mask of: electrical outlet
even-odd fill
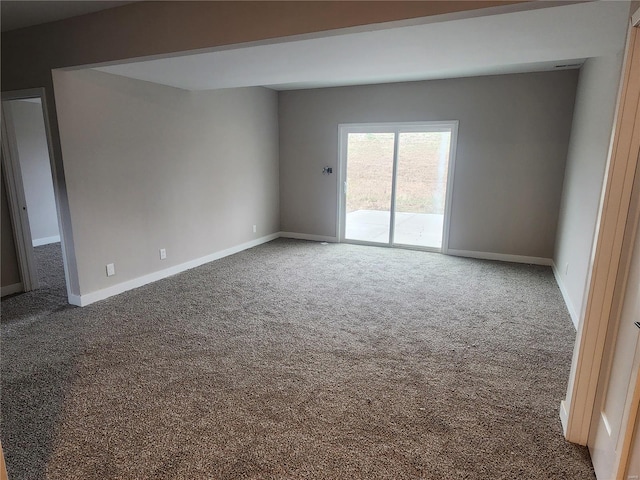
[[[114,263],[111,263],[106,265],[106,272],[107,276],[111,276],[115,275],[115,267]]]
[[[257,231],[257,226],[255,225],[253,225],[253,233],[256,233]]]
[[[569,267],[569,263],[566,263],[565,268],[565,275],[568,275]]]
[[[166,249],[163,248],[159,250],[160,259],[162,260],[166,259],[167,253],[166,254]]]

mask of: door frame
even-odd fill
[[[637,243],[638,227],[640,223],[640,162],[636,166],[633,190],[621,252],[620,267],[618,271],[609,328],[607,332],[603,357],[598,382],[587,443],[590,449],[595,446],[596,436],[601,425],[601,407],[608,392],[616,346],[621,325],[624,303],[627,296],[627,289],[635,286],[629,284],[629,277],[633,256],[640,253],[635,251]],[[633,357],[629,359],[632,363],[629,386],[627,391],[618,434],[613,440],[620,446],[612,460],[612,466],[613,478],[622,480],[627,466],[634,433],[640,400],[640,341],[638,340]],[[611,427],[607,421],[603,419],[602,424],[611,436]]]
[[[455,164],[459,121],[455,120],[441,121],[386,122],[382,123],[344,123],[338,124],[338,162],[337,193],[338,197],[337,210],[336,238],[338,242],[387,247],[391,247],[438,252],[444,254],[448,253],[451,210],[454,186]],[[449,159],[447,170],[447,181],[445,199],[442,245],[441,249],[400,244],[394,244],[393,239],[393,232],[395,225],[395,206],[396,180],[398,152],[398,137],[399,133],[436,130],[440,128],[451,132]],[[346,192],[345,185],[347,177],[347,143],[349,133],[394,133],[394,150],[390,215],[390,242],[385,244],[345,239],[346,213]]]
[[[56,160],[48,114],[48,102],[45,88],[37,88],[5,92],[1,92],[2,110],[2,137],[1,141],[2,155],[2,164],[5,171],[5,178],[9,207],[18,259],[18,264],[24,291],[27,292],[38,288],[39,283],[37,269],[33,253],[33,245],[26,201],[13,120],[10,109],[4,109],[4,101],[32,99],[37,98],[41,100],[41,105],[53,187],[56,206],[56,212],[61,244],[67,294],[67,298],[71,298],[69,271],[66,252],[65,233],[63,226],[59,194],[60,190],[56,173]]]
[[[0,107],[2,118],[2,167],[4,171],[4,175],[8,204],[13,231],[22,290],[26,292],[36,289],[39,284],[36,265],[33,256],[32,237],[29,222],[21,170],[19,162],[14,126],[10,110]]]
[[[583,445],[587,444],[596,397],[597,385],[607,362],[603,362],[606,337],[617,326],[614,318],[623,297],[619,290],[619,271],[625,268],[623,254],[623,243],[632,207],[632,192],[638,179],[634,179],[640,153],[640,130],[633,128],[640,113],[640,64],[640,35],[636,23],[638,19],[637,11],[629,25],[626,51],[611,144],[592,257],[583,314],[579,322],[566,397],[560,407],[560,415],[566,440]],[[620,462],[616,479],[620,478],[626,466]],[[624,425],[623,430],[633,429],[635,425]],[[626,448],[631,447],[628,441]]]

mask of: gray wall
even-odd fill
[[[162,1],[158,2],[144,1],[132,2],[126,5],[80,16],[2,33],[0,45],[2,61],[1,80],[3,91],[45,86],[50,87],[52,69],[231,45],[343,28],[431,16],[438,22],[446,18],[443,14],[476,10],[462,15],[466,17],[496,13],[486,8],[516,3],[520,0],[485,0],[481,2],[360,1],[356,2],[320,2],[284,1],[274,2]]]
[[[80,293],[85,294],[204,256],[279,231],[277,93],[263,88],[230,89],[206,92],[191,92],[87,70],[75,72],[54,72],[54,83],[70,214],[73,224]],[[114,262],[116,276],[106,277],[105,264]],[[163,262],[159,258],[159,248],[166,248],[168,257]],[[255,223],[257,234],[251,230]]]
[[[29,217],[29,222],[33,244],[44,244],[43,239],[51,237],[59,237],[59,230],[49,155],[41,102],[36,103],[29,101],[16,100],[9,102],[12,114],[14,125],[21,171]]]
[[[0,260],[0,267],[1,273],[0,283],[2,287],[13,285],[21,282],[21,281],[13,235],[13,232],[5,186],[4,170],[2,171],[0,181],[0,219],[1,223],[0,228],[0,251],[1,255]]]
[[[586,61],[580,72],[573,123],[567,162],[554,259],[557,269],[556,273],[574,322],[577,325],[582,309],[605,172],[613,123],[623,54],[615,56],[591,58]]]
[[[453,194],[449,249],[549,258],[553,256],[557,222],[578,72],[568,71],[493,76],[436,81],[281,92],[279,96],[280,131],[280,185],[281,229],[285,231],[326,236],[336,236],[337,175],[323,176],[320,171],[324,165],[338,166],[338,123],[460,120]]]
[[[3,92],[44,86],[47,97],[47,114],[51,132],[61,225],[64,234],[70,292],[75,295],[79,293],[78,269],[74,258],[75,240],[66,187],[51,73],[53,69],[201,49],[308,33],[476,9],[505,4],[502,0],[473,5],[468,2],[197,2],[137,2],[82,16],[2,33],[0,45],[2,62],[1,81]]]

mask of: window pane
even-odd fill
[[[442,244],[444,214],[451,131],[443,132],[410,132],[400,133],[398,141],[398,161],[396,187],[396,207],[394,237],[394,243],[435,248],[441,248]]]
[[[345,238],[370,242],[389,243],[391,197],[393,166],[394,133],[349,133],[347,149],[347,181]]]

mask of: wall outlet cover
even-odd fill
[[[111,276],[115,275],[115,267],[114,263],[111,263],[106,265],[106,272],[107,276]]]

